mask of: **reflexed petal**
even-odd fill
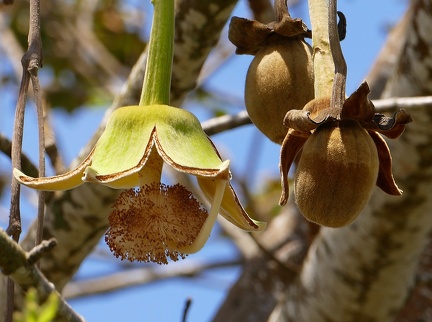
[[[375,108],[372,102],[368,99],[368,95],[370,92],[369,86],[365,80],[356,91],[351,94],[351,96],[346,99],[343,105],[341,113],[341,119],[350,119],[354,120],[367,122],[372,121],[375,113]]]
[[[392,160],[391,156],[390,151],[385,141],[379,134],[372,131],[368,131],[374,142],[377,148],[379,161],[379,169],[377,181],[377,186],[381,188],[385,192],[391,195],[401,195],[402,191],[397,185],[392,174]]]
[[[82,178],[85,168],[91,164],[92,158],[94,152],[94,148],[84,161],[75,169],[64,174],[59,175],[50,177],[35,178],[27,176],[23,173],[17,169],[13,169],[13,173],[16,179],[22,184],[31,188],[39,190],[51,191],[60,190],[68,190],[76,187],[83,184]]]
[[[156,132],[156,145],[158,152],[166,162],[176,170],[197,176],[216,177],[227,180],[230,178],[227,161],[222,162],[215,148],[203,130],[199,121],[192,113],[184,110],[167,106],[158,106],[160,120],[157,125]]]
[[[219,213],[226,218],[226,219],[240,228],[249,231],[259,231],[265,229],[267,223],[256,221],[250,218],[245,211],[241,205],[235,192],[230,183],[228,183],[225,188],[222,201],[221,206]],[[212,203],[217,190],[218,179],[212,179],[197,177],[197,181],[205,196]]]
[[[287,201],[289,196],[289,192],[288,173],[291,166],[296,156],[306,142],[309,135],[304,133],[298,132],[294,130],[290,129],[287,134],[283,142],[281,147],[280,160],[279,168],[280,168],[281,179],[282,191],[279,203],[281,205],[285,205]]]
[[[134,168],[133,172],[136,172],[136,167],[142,159],[148,146],[153,130],[158,118],[158,106],[148,106],[144,107],[140,106],[126,106],[118,109],[113,112],[105,130],[96,145],[92,163],[88,171],[93,176],[103,176],[123,172]]]
[[[90,167],[86,169],[83,180],[86,181],[96,183],[103,184],[115,189],[126,189],[153,183],[160,181],[163,164],[163,160],[159,155],[153,143],[156,132],[154,128],[152,135],[145,152],[138,164],[130,169],[120,172],[104,175],[99,175]]]

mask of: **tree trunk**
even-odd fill
[[[228,322],[238,321],[240,310],[243,321],[269,321],[276,322],[287,321],[304,322],[336,321],[340,322],[383,321],[393,320],[401,310],[408,297],[414,298],[404,306],[405,320],[399,315],[400,321],[427,320],[426,312],[432,303],[421,291],[429,291],[424,274],[412,294],[419,263],[426,242],[432,243],[429,239],[432,223],[432,130],[430,126],[432,119],[432,109],[425,107],[408,109],[414,121],[406,127],[406,131],[399,139],[388,142],[393,158],[393,170],[397,184],[405,191],[401,197],[388,196],[376,188],[366,208],[356,221],[349,226],[339,229],[321,228],[311,244],[299,274],[293,277],[294,273],[282,275],[268,270],[269,258],[265,253],[258,253],[246,262],[242,275],[230,291],[214,320]],[[371,98],[402,97],[432,95],[432,35],[429,30],[432,23],[431,0],[412,1],[406,15],[391,34],[368,78],[372,89]],[[258,278],[256,273],[260,268],[266,272],[258,276],[272,276],[266,279]],[[309,241],[304,237],[297,240],[304,248]],[[422,267],[425,271],[432,266],[426,258]],[[280,216],[293,216],[290,212],[280,214]],[[282,295],[279,284],[285,285]]]
[[[322,228],[310,248],[298,280],[287,289],[285,302],[275,321],[357,321],[392,321],[400,310],[413,286],[418,263],[432,226],[432,129],[430,125],[432,121],[432,109],[422,107],[409,110],[414,122],[408,125],[404,134],[397,140],[388,142],[393,158],[393,169],[396,181],[404,191],[401,197],[388,196],[378,189],[374,191],[368,205],[356,222],[341,229]],[[383,97],[432,95],[431,73],[432,63],[432,35],[429,28],[432,23],[431,1],[412,1],[413,10],[402,51],[393,71],[384,88]]]

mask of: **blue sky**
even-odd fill
[[[188,317],[188,322],[201,322],[209,321],[221,303],[228,289],[240,272],[239,268],[214,270],[196,279],[176,279],[139,286],[107,294],[71,300],[70,304],[90,322],[97,321],[154,321],[159,322],[180,321],[186,298],[192,298],[192,304]],[[347,94],[351,93],[365,77],[386,38],[387,28],[397,22],[405,10],[408,1],[403,0],[340,0],[338,9],[346,15],[348,24],[347,37],[341,45],[348,65]],[[252,186],[259,188],[263,177],[278,175],[278,162],[279,147],[262,136],[252,125],[216,135],[213,139],[226,158],[231,159],[233,174],[243,176],[251,148],[255,149],[260,142],[260,154],[255,156],[257,174]],[[72,160],[93,134],[104,113],[103,109],[81,109],[70,115],[56,110],[52,117],[55,121],[55,128],[64,157],[68,161]],[[243,92],[245,75],[252,56],[234,56],[205,83],[206,87],[237,98],[241,103]],[[213,232],[210,240],[200,253],[189,256],[186,260],[169,265],[183,265],[188,262],[212,260],[235,259],[237,252],[235,247],[227,240]],[[113,257],[102,259],[91,255],[83,264],[76,278],[89,278],[103,275],[118,269],[120,261]],[[13,120],[15,89],[0,88],[1,103],[0,108],[0,131],[11,138]],[[26,132],[24,142],[24,151],[37,161],[36,146],[35,112],[29,107],[26,119]],[[0,201],[0,225],[6,226],[10,195],[6,194]],[[234,15],[245,17],[249,15],[246,2],[241,0],[235,10]],[[307,7],[303,4],[290,14],[303,18],[307,21]],[[5,171],[10,168],[10,163],[5,157],[0,156],[0,167]],[[31,204],[27,203],[24,229],[31,220]],[[35,196],[30,190],[23,191],[32,201]],[[201,120],[205,119],[206,113],[198,113]],[[101,250],[109,251],[105,245],[101,242]],[[133,267],[141,267],[154,264],[137,264]],[[232,113],[239,111],[244,107],[240,105]]]

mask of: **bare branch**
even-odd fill
[[[21,168],[24,173],[26,173],[31,176],[36,177],[38,174],[38,170],[37,168],[27,156],[23,153],[21,153]],[[6,156],[11,157],[12,146],[12,142],[7,137],[0,133],[0,151],[6,155]]]
[[[41,273],[38,269],[29,263],[29,257],[18,244],[8,237],[4,230],[0,229],[0,248],[2,251],[2,256],[0,256],[0,268],[3,274],[9,276],[14,283],[19,286],[25,291],[32,287],[36,288],[40,299],[42,302],[46,300],[50,294],[54,293],[58,299],[59,305],[57,316],[57,321],[62,321],[81,322],[85,320],[72,310],[72,309],[64,300],[60,294],[56,291],[52,283],[49,282]],[[43,243],[39,248],[37,252],[41,251],[42,247],[47,247]],[[50,248],[52,243],[47,243]],[[36,250],[32,253],[35,254]]]
[[[23,70],[21,84],[17,103],[11,154],[13,168],[21,169],[21,159],[25,109],[27,98],[30,78],[34,78],[34,71],[38,69],[42,64],[42,48],[40,32],[40,7],[39,0],[30,0],[29,32],[28,39],[29,47],[22,59]],[[12,175],[11,201],[9,223],[7,231],[14,241],[18,242],[22,229],[21,225],[20,202],[20,187],[16,179]],[[9,278],[7,284],[7,309],[5,313],[5,321],[8,322],[12,320],[12,315],[14,304],[14,288]],[[35,83],[38,87],[38,82]]]
[[[385,113],[386,112],[394,112],[400,109],[405,109],[410,110],[417,109],[432,108],[432,96],[424,96],[422,97],[415,97],[393,98],[378,100],[373,100],[377,112]],[[226,115],[211,119],[202,123],[203,130],[209,135],[212,135],[252,123],[248,115],[246,110],[245,110],[233,115]]]
[[[27,257],[27,261],[29,265],[33,265],[45,254],[53,249],[57,244],[56,240],[52,238],[53,239],[42,241],[31,250],[28,252]]]
[[[35,64],[31,66],[30,65],[28,70],[30,74],[37,111],[37,115],[39,134],[39,162],[38,177],[45,177],[45,146],[44,121],[42,97],[38,76],[38,72],[39,66]],[[40,190],[38,199],[37,222],[37,229],[36,234],[35,245],[39,245],[42,241],[42,236],[43,222],[45,206],[45,192]]]
[[[234,115],[226,115],[211,119],[202,123],[203,130],[210,136],[219,133],[235,128],[252,123],[246,110],[244,110]]]
[[[89,280],[84,280],[72,282],[66,285],[63,292],[63,296],[68,299],[73,298],[109,292],[120,289],[133,286],[145,284],[177,277],[191,277],[196,276],[208,270],[213,269],[236,266],[240,265],[241,261],[235,260],[233,261],[228,261],[209,263],[203,263],[190,261],[181,265],[169,266],[165,269],[155,269],[151,266],[137,269],[128,269],[102,277]]]

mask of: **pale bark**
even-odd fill
[[[432,144],[432,111],[429,104],[408,109],[414,120],[398,140],[388,142],[393,156],[393,169],[397,182],[404,191],[403,197],[390,197],[376,188],[367,207],[356,222],[349,226],[341,229],[322,228],[311,245],[299,276],[292,272],[288,278],[268,269],[269,258],[260,252],[249,259],[241,276],[229,293],[214,321],[253,321],[273,321],[318,322],[323,321],[358,322],[388,321],[393,319],[401,309],[414,283],[418,263],[432,226],[432,157],[430,148]],[[430,1],[414,1],[406,15],[390,36],[369,77],[374,98],[383,97],[414,96],[431,95],[430,76],[430,61],[432,57],[432,34],[428,31],[432,22]],[[425,319],[427,306],[426,294],[422,299],[423,314],[419,313],[416,317]],[[427,284],[413,295],[429,290],[425,273],[419,283]],[[277,285],[285,285],[283,298],[277,308],[275,303],[282,296]],[[308,245],[306,237],[296,241],[303,247]],[[420,72],[410,72],[419,70],[422,65],[425,69]],[[413,321],[412,317],[398,321]],[[279,216],[289,216],[289,211]],[[264,280],[258,276],[268,276]],[[386,94],[381,95],[385,88]]]
[[[356,221],[350,226],[340,229],[322,228],[312,244],[298,280],[286,291],[286,300],[278,314],[273,316],[274,321],[345,321],[389,321],[394,319],[407,297],[413,283],[420,256],[432,226],[432,157],[430,148],[432,144],[432,110],[428,108],[409,109],[415,123],[408,125],[404,134],[397,140],[388,142],[392,152],[394,174],[399,186],[405,191],[402,197],[390,197],[376,188],[367,207]],[[413,1],[414,10],[403,49],[395,68],[385,87],[383,97],[430,95],[432,91],[430,72],[432,57],[432,35],[429,30],[432,23],[431,1]]]

